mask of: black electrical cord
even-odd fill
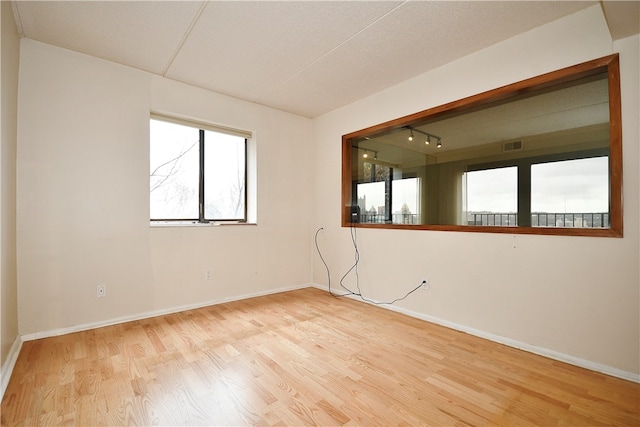
[[[318,243],[318,235],[321,230],[323,230],[323,226],[316,231],[314,238],[316,248],[317,252],[325,267],[327,273],[329,293],[335,297],[342,297],[350,295],[355,295],[354,293],[350,292],[350,290],[348,294],[336,294],[332,292],[331,285],[331,277],[329,268],[320,250]]]
[[[354,263],[341,278],[340,283],[341,287],[347,291],[347,293],[341,294],[334,294],[331,288],[331,277],[329,268],[320,250],[318,242],[318,233],[323,229],[322,227],[317,230],[314,237],[315,244],[317,252],[325,267],[327,273],[329,292],[334,297],[356,296],[366,302],[377,305],[390,305],[396,302],[403,300],[422,286],[424,281],[404,295],[403,297],[397,298],[389,302],[378,302],[367,298],[363,296],[359,286],[358,266],[360,258],[357,241],[356,227],[352,225],[350,231],[355,254],[354,255],[355,259]],[[352,291],[344,285],[344,279],[353,271],[355,272],[357,292]]]
[[[358,268],[360,256],[359,251],[357,246],[356,229],[352,224],[350,228],[351,239],[354,246],[354,256],[355,260],[352,266],[342,277],[339,283],[342,288],[346,290],[352,295],[358,296],[362,297],[362,293],[359,287],[359,279]],[[344,285],[344,280],[353,270],[356,278],[356,285],[358,292],[355,292],[351,290]]]

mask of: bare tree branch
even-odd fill
[[[179,160],[196,146],[197,142],[194,142],[190,147],[183,151],[178,154],[177,156],[158,166],[150,173],[150,178],[154,177],[158,177],[163,178],[151,186],[150,192],[152,192],[163,185],[167,180],[176,174],[179,170],[178,166]],[[167,174],[159,174],[160,169],[168,165],[171,164],[171,168]]]

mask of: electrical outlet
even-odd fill
[[[106,296],[106,285],[98,285],[97,288],[97,298],[102,298]]]
[[[427,278],[426,278],[422,280],[421,287],[422,290],[428,290],[429,288],[429,282]]]
[[[212,272],[211,274],[211,269],[206,269],[205,272],[205,280],[211,280]]]

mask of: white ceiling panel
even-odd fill
[[[358,32],[389,12],[401,3],[395,2],[212,2],[208,4],[167,74],[168,77],[249,100],[258,99],[266,92],[312,64]]]
[[[374,25],[370,26],[309,67],[258,99],[257,102],[313,117],[398,83],[476,51],[593,4],[585,2],[562,2],[558,4],[551,2],[407,2],[394,10]]]
[[[613,36],[618,37],[638,34],[638,2],[581,1],[243,1],[13,1],[16,21],[22,36],[151,72],[204,88],[308,117],[315,117],[481,49],[595,4],[602,4]]]
[[[180,1],[20,1],[15,2],[23,35],[29,38],[158,74],[163,73],[204,2]]]

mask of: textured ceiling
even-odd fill
[[[14,6],[15,17],[22,36],[133,67],[214,91],[308,117],[315,117],[493,44],[598,3],[593,1],[492,2],[488,1],[323,1],[197,1],[15,1]],[[636,22],[626,17],[628,8],[614,2],[614,9],[606,9],[610,26],[616,21],[617,34],[633,33]]]

